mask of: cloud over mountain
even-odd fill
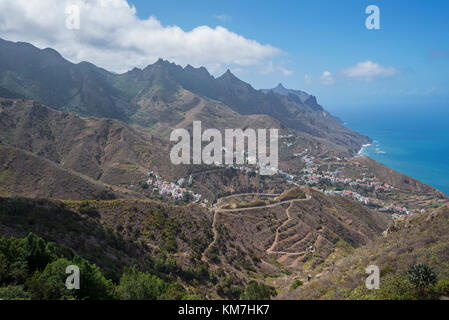
[[[223,27],[199,26],[189,31],[184,30],[177,25],[165,26],[156,18],[152,16],[146,19],[138,18],[135,6],[130,6],[126,0],[74,0],[70,1],[50,0],[31,1],[27,0],[0,0],[0,37],[14,41],[28,41],[39,47],[51,47],[56,49],[65,57],[75,62],[87,60],[112,71],[123,72],[136,66],[143,67],[155,61],[160,57],[184,65],[207,66],[213,72],[222,70],[225,66],[244,67],[254,67],[261,66],[282,53],[280,49],[248,39]],[[66,26],[69,18],[68,6],[79,8],[79,29],[72,30]]]
[[[336,82],[335,81],[331,72],[327,71],[324,71],[321,76],[320,79],[321,84],[327,86],[332,85]]]
[[[398,70],[391,66],[387,67],[382,66],[369,60],[361,62],[352,67],[342,70],[342,75],[350,79],[354,79],[368,82],[372,81],[375,77],[387,77],[395,75],[398,73]]]

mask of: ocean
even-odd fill
[[[427,105],[425,106],[390,106],[329,108],[330,112],[341,119],[347,127],[368,136],[373,140],[372,144],[363,148],[360,154],[370,157],[395,170],[408,175],[428,184],[449,195],[449,105]]]

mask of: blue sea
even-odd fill
[[[423,105],[425,106],[385,106],[329,108],[331,113],[339,117],[347,127],[370,137],[374,142],[362,150],[360,154],[368,156],[395,170],[413,177],[428,184],[449,195],[449,105],[441,106]]]

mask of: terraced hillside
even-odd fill
[[[312,274],[321,276],[292,291],[285,286],[281,290],[280,299],[421,299],[434,299],[449,295],[447,283],[449,282],[449,206],[447,205],[433,211],[398,220],[390,226],[383,236],[376,238],[365,245],[354,250],[347,248],[341,249],[331,256],[320,266],[315,269]],[[419,293],[407,278],[407,272],[412,265],[425,264],[437,272],[439,281],[434,287],[430,287],[425,293]],[[365,286],[366,273],[365,268],[369,265],[377,265],[380,269],[380,290],[367,290]]]
[[[316,266],[326,260],[334,251],[336,246],[343,244],[353,248],[360,247],[381,234],[387,226],[388,215],[374,212],[355,202],[338,197],[330,197],[308,189],[306,198],[285,200],[275,204],[252,208],[216,209],[214,226],[217,234],[214,242],[206,254],[209,261],[219,265],[223,264],[228,265],[241,273],[253,272],[265,274],[280,273],[284,270],[301,272],[305,263],[309,266]]]

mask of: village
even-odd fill
[[[377,181],[372,177],[366,177],[353,179],[346,177],[340,177],[341,173],[341,169],[337,169],[333,171],[320,172],[320,165],[314,162],[315,157],[309,155],[310,150],[306,149],[302,153],[294,155],[300,158],[305,163],[305,167],[297,178],[300,183],[310,186],[315,190],[330,195],[346,197],[357,201],[369,207],[374,208],[380,211],[393,213],[393,220],[400,214],[405,214],[410,215],[419,211],[417,210],[412,210],[392,204],[386,205],[377,199],[364,196],[353,190],[347,189],[340,190],[330,189],[326,188],[338,185],[345,185],[352,188],[361,187],[371,191],[382,192],[390,192],[394,190],[394,187],[388,184]],[[334,161],[341,161],[339,157],[335,157]],[[325,186],[320,189],[317,185]],[[325,160],[331,160],[326,157]],[[362,176],[367,173],[361,173]]]
[[[160,176],[152,171],[147,174],[148,178],[146,182],[151,189],[153,195],[159,195],[168,197],[176,201],[183,201],[197,203],[203,207],[207,207],[208,203],[208,199],[202,199],[202,195],[195,193],[190,190],[188,190],[186,186],[192,186],[194,177],[190,176],[187,182],[184,178],[179,179],[176,183],[166,181]]]
[[[361,173],[362,178],[358,178],[354,179],[346,177],[341,177],[342,174],[341,169],[345,167],[343,166],[333,171],[320,171],[321,166],[315,161],[315,157],[310,155],[310,150],[306,149],[299,153],[292,154],[301,160],[305,165],[301,172],[297,174],[289,173],[279,169],[267,168],[274,171],[288,183],[297,186],[308,186],[315,190],[329,195],[345,197],[360,202],[364,205],[382,212],[392,213],[393,220],[404,214],[409,215],[425,211],[417,209],[413,210],[393,204],[386,204],[378,199],[365,196],[351,189],[362,188],[372,191],[381,192],[390,192],[394,191],[394,187],[388,184],[377,181],[372,177],[366,177],[366,173]],[[258,168],[254,168],[247,166],[225,166],[248,173],[257,173]],[[345,160],[336,157],[333,159],[325,158],[322,160],[333,160],[337,162]],[[347,188],[339,190],[337,187],[345,186],[346,184]],[[287,135],[280,138],[290,138]],[[260,167],[259,163],[256,167]]]
[[[312,154],[310,149],[305,149],[299,153],[293,153],[294,157],[299,159],[305,164],[301,171],[293,173],[286,172],[274,167],[266,166],[258,161],[256,165],[249,165],[247,160],[244,165],[238,165],[214,164],[219,168],[229,168],[240,171],[249,175],[259,173],[261,169],[270,171],[282,179],[287,183],[297,186],[307,186],[316,191],[324,193],[328,195],[345,197],[357,201],[370,208],[383,212],[387,212],[392,214],[393,219],[397,218],[401,215],[411,215],[425,210],[411,209],[393,204],[387,204],[378,199],[363,195],[356,191],[360,189],[368,191],[379,192],[390,192],[394,191],[394,187],[388,184],[377,181],[372,177],[367,177],[363,171],[358,178],[351,178],[343,176],[342,171],[345,167],[343,164],[332,170],[327,169],[325,172]],[[152,171],[147,174],[148,178],[146,182],[153,195],[168,197],[177,202],[183,201],[196,203],[203,207],[207,207],[210,202],[199,194],[188,189],[193,186],[193,177],[181,178],[176,182],[170,182],[165,180],[156,173]],[[335,163],[343,162],[348,159],[335,158],[323,158],[322,161],[331,161]],[[281,136],[280,139],[289,139],[290,135]],[[283,142],[287,147],[291,147],[291,143],[284,141]],[[244,156],[249,156],[245,151]]]

